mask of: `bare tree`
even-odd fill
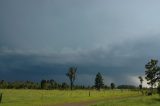
[[[140,85],[139,86],[140,90],[144,87],[142,85],[144,80],[143,80],[142,76],[140,76],[138,77],[140,81]]]
[[[70,67],[68,71],[68,73],[66,73],[66,75],[69,79],[70,81],[70,86],[72,91],[73,87],[73,86],[76,76],[77,67]]]

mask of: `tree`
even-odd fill
[[[1,81],[0,82],[0,88],[5,89],[8,87],[8,82],[7,82],[3,80]]]
[[[66,75],[69,79],[70,80],[70,84],[71,90],[73,89],[73,85],[76,77],[76,73],[77,69],[76,67],[70,67],[68,71],[68,73],[66,73]]]
[[[139,77],[138,77],[140,81],[140,84],[139,87],[141,91],[143,86],[142,85],[144,80],[143,79],[140,75]]]
[[[113,83],[111,83],[111,89],[114,89],[115,88],[115,84]]]
[[[65,89],[69,88],[67,83],[63,82],[62,85],[63,86],[60,88]]]
[[[151,59],[145,66],[146,69],[145,72],[146,77],[145,77],[148,82],[147,84],[151,85],[151,92],[153,92],[153,86],[160,78],[160,67],[156,64],[158,64],[158,60]]]
[[[95,79],[95,88],[98,90],[100,90],[103,86],[104,85],[102,75],[98,72]]]
[[[41,89],[46,89],[46,85],[47,81],[46,80],[42,80],[41,83]]]

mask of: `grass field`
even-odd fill
[[[0,90],[3,94],[3,99],[1,104],[0,105],[1,106],[45,106],[50,105],[54,106],[55,104],[59,104],[75,102],[80,102],[92,100],[101,100],[105,98],[106,99],[110,99],[126,97],[130,97],[139,95],[141,94],[136,91],[129,91],[111,90],[101,91],[101,92],[93,90],[91,91],[90,92],[91,95],[89,97],[89,91],[87,90],[76,90],[72,91],[58,90]],[[101,105],[97,105],[100,106],[102,106]],[[103,103],[102,105],[103,106]]]
[[[125,90],[123,91],[119,90],[115,90],[97,91],[94,90],[90,91],[90,95],[91,94],[89,97],[89,91],[87,90],[73,90],[75,91],[63,90],[0,90],[3,94],[3,99],[1,104],[0,105],[1,106],[53,106],[59,104],[76,102],[93,101],[101,101],[96,104],[91,106],[160,106],[160,97],[159,95],[147,96],[142,96],[140,92],[139,94],[137,91],[129,91]]]
[[[95,105],[91,105],[94,106],[160,106],[160,96],[158,95],[154,95],[152,96],[142,96],[138,97],[124,98],[120,99],[108,100],[101,102]]]

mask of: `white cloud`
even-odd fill
[[[140,82],[138,77],[140,76],[127,76],[128,81],[132,84],[137,85],[135,86],[139,86]],[[144,79],[143,83],[143,87],[145,87],[149,88],[151,86],[149,85],[148,85],[146,80],[144,75],[143,77],[142,75],[143,81]]]

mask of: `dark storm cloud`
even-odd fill
[[[34,80],[40,80],[46,78],[55,79],[59,81],[65,81],[66,77],[65,74],[70,66],[77,66],[78,68],[78,75],[77,83],[83,83],[85,78],[86,79],[90,80],[90,82],[84,82],[87,84],[93,84],[93,80],[97,72],[101,72],[105,77],[107,83],[114,81],[114,82],[122,84],[126,82],[126,78],[129,84],[130,82],[127,76],[134,76],[143,75],[144,71],[144,65],[150,58],[159,57],[157,54],[158,48],[155,48],[158,42],[156,39],[148,38],[146,38],[146,41],[140,42],[141,40],[133,42],[124,42],[123,44],[115,45],[117,46],[112,46],[112,48],[97,48],[89,50],[79,50],[74,50],[68,49],[61,52],[55,53],[51,53],[49,54],[35,51],[31,51],[29,52],[6,48],[1,48],[0,53],[0,66],[1,78],[6,79],[10,79],[25,80],[29,79]],[[154,41],[149,41],[152,39]],[[80,77],[82,76],[83,78]]]
[[[160,29],[160,15],[159,13],[160,9],[159,5],[160,1],[156,0],[152,1],[148,0],[133,0],[135,1],[127,0],[111,0],[113,1],[105,0],[83,0],[79,1],[71,0],[26,0],[0,0],[0,79],[13,80],[35,80],[48,79],[52,78],[61,81],[66,81],[66,77],[65,74],[70,66],[78,66],[78,74],[77,83],[93,84],[94,77],[97,72],[101,72],[103,74],[106,83],[114,82],[119,83],[133,83],[137,76],[144,74],[144,66],[147,61],[152,58],[160,59],[159,51]]]

